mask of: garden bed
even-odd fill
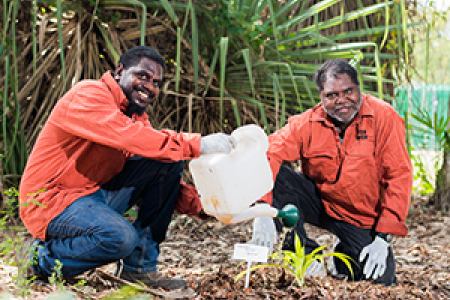
[[[236,275],[245,269],[247,265],[232,259],[233,248],[236,243],[247,243],[251,238],[251,222],[242,223],[237,225],[226,225],[213,220],[203,221],[183,215],[176,215],[171,223],[166,241],[161,246],[161,272],[186,278],[189,282],[189,288],[182,292],[190,296],[183,299],[282,299],[450,299],[450,227],[450,217],[431,212],[427,213],[420,209],[410,213],[407,222],[410,230],[407,238],[397,238],[392,242],[397,261],[397,273],[398,283],[390,287],[372,284],[371,282],[349,282],[344,279],[336,279],[330,276],[306,279],[304,287],[296,286],[294,277],[278,268],[260,269],[251,274],[249,288],[244,288],[244,277],[235,282]],[[81,275],[76,281],[66,281],[63,286],[71,293],[73,299],[126,299],[120,289],[121,283],[99,273]],[[11,279],[18,268],[0,265],[0,292],[18,295],[17,288]],[[333,236],[325,231],[312,227],[308,227],[311,236],[322,245],[326,244],[328,252],[333,242]],[[44,299],[62,287],[54,284],[30,290],[27,298]],[[154,297],[150,293],[136,292],[130,293],[140,299],[162,299],[161,295]],[[108,265],[101,270],[111,275],[114,270],[114,265]],[[75,286],[80,279],[87,280],[82,286]]]

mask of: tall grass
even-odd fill
[[[2,110],[1,125],[1,141],[2,157],[1,164],[2,176],[1,181],[3,186],[17,185],[27,160],[27,152],[26,141],[21,121],[20,106],[18,102],[19,84],[18,48],[16,43],[17,23],[13,21],[17,19],[20,2],[19,0],[11,1],[3,0],[3,29],[1,34],[0,47],[0,58],[2,62],[0,66],[3,70],[2,87],[0,94],[2,101],[1,112]]]
[[[138,44],[154,46],[167,59],[166,81],[159,98],[148,111],[152,124],[157,128],[168,127],[179,130],[207,133],[215,131],[230,131],[243,124],[258,123],[270,133],[284,125],[288,116],[305,110],[318,103],[319,98],[312,76],[315,70],[325,59],[341,57],[348,59],[359,69],[363,91],[391,100],[390,87],[396,84],[395,74],[401,73],[409,55],[405,28],[418,25],[407,23],[405,1],[360,0],[356,1],[332,0],[291,0],[185,1],[117,0],[71,1],[52,0],[36,1],[3,1],[3,29],[0,44],[0,66],[4,73],[0,78],[2,104],[2,123],[3,175],[8,181],[17,182],[26,162],[27,154],[54,105],[64,92],[81,79],[98,79],[104,71],[113,69],[121,53]],[[16,24],[18,12],[22,21]]]

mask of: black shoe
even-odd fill
[[[161,287],[169,289],[178,289],[187,286],[187,282],[185,280],[177,278],[170,278],[157,271],[146,273],[137,273],[126,271],[125,270],[120,274],[120,278],[133,283],[137,283],[141,282],[151,287]]]

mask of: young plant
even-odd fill
[[[15,285],[15,290],[11,291],[13,294],[18,295],[23,298],[29,297],[32,293],[31,284],[36,279],[36,275],[28,279],[28,270],[31,266],[36,258],[30,260],[30,255],[38,255],[37,253],[39,246],[29,243],[31,238],[26,229],[16,216],[18,209],[17,205],[19,193],[16,188],[10,188],[3,192],[5,202],[3,208],[0,212],[0,255],[2,258],[2,262],[9,266],[17,267],[17,272],[11,275],[11,280]],[[62,263],[57,260],[54,270],[49,279],[49,281],[55,291],[63,291],[64,287],[65,281],[61,273]],[[86,283],[80,280],[76,286],[81,286]]]
[[[27,237],[27,233],[25,229],[16,218],[17,208],[18,191],[14,188],[11,188],[3,192],[5,202],[3,208],[0,213],[2,217],[0,219],[0,254],[2,258],[2,262],[9,266],[17,267],[17,272],[11,275],[11,279],[16,285],[18,293],[21,297],[27,297],[31,292],[29,285],[31,280],[26,277],[27,269],[29,263],[29,258],[27,254],[30,250],[26,243]]]
[[[272,267],[277,267],[282,268],[295,277],[297,285],[300,287],[304,285],[306,269],[316,260],[324,264],[324,257],[334,256],[343,261],[350,271],[353,277],[353,271],[351,265],[352,258],[346,254],[334,252],[330,253],[319,253],[327,246],[325,245],[317,248],[309,254],[305,255],[305,248],[302,244],[300,239],[297,234],[295,234],[294,241],[295,251],[285,250],[278,251],[268,257],[276,262],[265,264],[257,265],[251,268],[250,272],[261,268]],[[235,282],[247,273],[247,269],[237,275],[235,279]]]
[[[53,267],[53,271],[48,279],[51,286],[52,286],[54,290],[60,292],[58,293],[62,293],[66,291],[65,287],[66,281],[63,276],[62,273],[62,269],[63,265],[57,258],[55,261],[56,265]]]

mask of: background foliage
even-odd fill
[[[98,79],[106,70],[113,70],[120,54],[132,47],[141,44],[149,45],[159,50],[168,63],[164,86],[158,100],[148,110],[152,124],[157,128],[167,127],[182,131],[206,133],[220,131],[228,132],[246,123],[258,123],[269,133],[284,125],[289,115],[303,111],[317,103],[319,98],[312,78],[314,71],[325,59],[339,57],[350,59],[360,71],[363,91],[391,101],[395,84],[404,79],[411,53],[410,44],[406,34],[408,28],[420,25],[422,21],[408,22],[407,15],[413,5],[408,1],[362,0],[353,1],[333,0],[264,0],[260,1],[240,0],[159,1],[141,0],[80,0],[74,1],[52,0],[4,0],[1,10],[0,77],[2,104],[1,134],[3,183],[8,186],[17,185],[29,152],[56,101],[75,83],[83,79]]]
[[[435,144],[433,148],[430,143],[422,146],[414,145],[411,157],[415,167],[415,194],[425,194],[429,201],[427,206],[443,211],[450,211],[450,159],[449,141],[450,127],[448,123],[450,100],[448,96],[449,86],[449,80],[448,71],[450,62],[447,53],[449,20],[448,16],[450,5],[449,1],[439,0],[417,0],[418,6],[416,10],[409,11],[408,18],[416,22],[425,22],[425,26],[419,26],[408,28],[408,38],[414,51],[411,57],[411,66],[408,78],[403,83],[408,84],[397,89],[397,104],[402,105],[401,93],[409,89],[407,98],[409,114],[405,115],[409,131],[423,140],[427,139]]]
[[[446,85],[450,84],[449,67],[450,69],[450,60],[447,51],[447,47],[450,39],[449,30],[449,26],[448,11],[450,8],[449,2],[444,0],[435,1],[431,0],[420,0],[417,9],[409,13],[409,19],[415,22],[426,22],[424,26],[411,27],[408,31],[408,37],[416,55],[412,56],[411,80],[412,84],[439,84]]]

